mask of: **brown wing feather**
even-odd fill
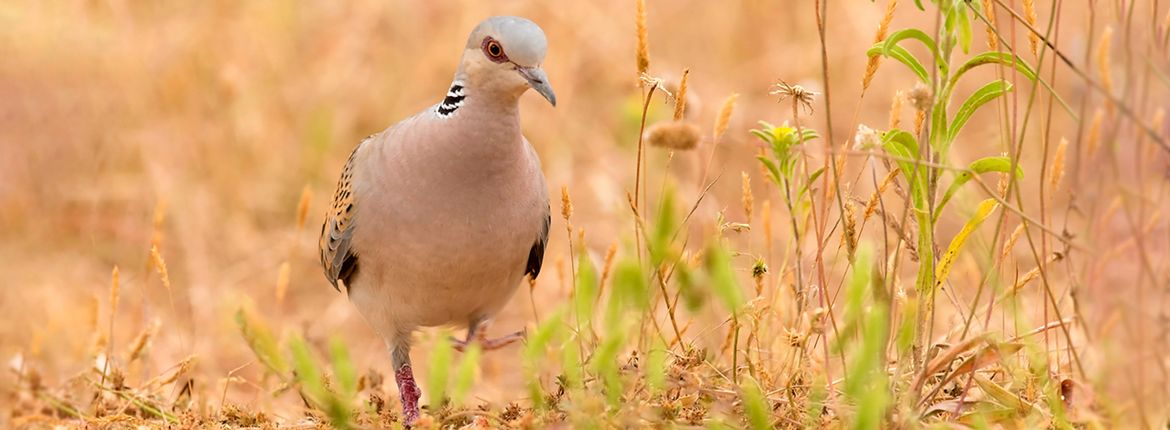
[[[351,154],[345,165],[338,182],[331,207],[326,213],[319,242],[320,258],[326,276],[335,289],[339,289],[339,281],[348,288],[352,275],[357,271],[358,257],[350,247],[355,222],[354,215],[354,206],[356,202],[352,182],[355,157],[359,148],[375,136],[370,136],[363,140]]]

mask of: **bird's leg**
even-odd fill
[[[461,340],[453,338],[451,340],[454,346],[457,351],[464,352],[474,342],[478,342],[483,350],[493,350],[502,348],[518,341],[523,340],[526,336],[526,331],[519,331],[499,338],[487,339],[484,328],[487,324],[482,320],[473,320],[468,326],[468,332],[465,340]]]
[[[395,345],[391,348],[392,364],[395,370],[395,378],[400,394],[401,403],[403,408],[403,425],[410,427],[419,417],[419,400],[421,396],[421,391],[415,381],[409,355],[410,346],[408,341],[395,341]]]

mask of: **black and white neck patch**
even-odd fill
[[[444,100],[437,106],[436,111],[440,117],[449,117],[453,115],[457,109],[463,105],[466,97],[465,91],[462,82],[454,82],[450,88]]]

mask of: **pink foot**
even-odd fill
[[[450,339],[453,344],[455,349],[460,352],[464,352],[473,343],[479,343],[482,349],[486,351],[499,349],[526,338],[526,331],[520,331],[501,337],[488,340],[482,330],[475,335],[474,339],[462,340],[452,338]]]
[[[414,379],[412,368],[409,364],[405,364],[397,370],[395,374],[396,380],[400,393],[401,401],[403,408],[403,424],[408,427],[412,426],[419,418],[419,407],[418,403],[421,395],[421,391],[418,387]]]

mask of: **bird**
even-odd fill
[[[319,244],[321,262],[327,279],[337,291],[344,289],[354,307],[387,345],[402,403],[404,424],[410,425],[418,419],[420,390],[414,378],[410,357],[412,334],[423,327],[467,325],[466,339],[450,339],[458,350],[478,342],[485,350],[497,349],[522,339],[524,331],[488,340],[485,325],[505,306],[526,275],[534,280],[541,271],[551,221],[547,186],[538,155],[520,130],[519,99],[530,88],[556,107],[556,97],[542,64],[547,52],[547,37],[537,24],[523,17],[493,16],[482,21],[470,32],[452,83],[441,101],[361,141],[347,159],[322,226]]]

